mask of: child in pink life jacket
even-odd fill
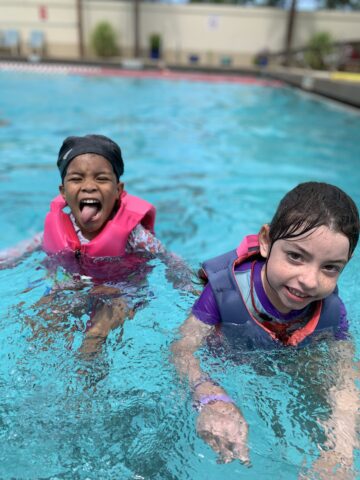
[[[168,275],[175,286],[186,288],[186,281],[190,285],[190,271],[178,257],[168,252],[154,234],[155,208],[149,202],[127,193],[120,178],[125,170],[120,146],[104,135],[93,135],[71,136],[65,139],[60,149],[57,162],[61,177],[60,194],[51,201],[50,210],[45,219],[44,233],[36,236],[31,242],[23,243],[20,248],[7,251],[15,257],[38,248],[40,243],[50,259],[47,263],[49,267],[61,265],[76,278],[90,277],[95,286],[90,295],[95,298],[86,334],[88,339],[98,337],[105,338],[110,329],[122,323],[131,308],[126,298],[126,281],[129,276],[133,278],[137,271],[146,271],[144,265],[149,257],[159,256],[174,274]],[[51,288],[40,304],[53,302]],[[109,300],[104,306],[97,296],[105,297]],[[129,287],[133,290],[134,284]]]
[[[127,193],[124,189],[124,184],[119,180],[124,171],[124,164],[120,148],[114,141],[102,135],[86,135],[82,137],[72,136],[65,139],[60,149],[57,162],[61,176],[60,195],[54,198],[45,221],[44,232],[38,234],[30,240],[26,240],[14,247],[0,252],[0,262],[5,263],[38,249],[40,244],[49,255],[58,255],[59,259],[66,257],[78,259],[83,256],[88,258],[109,257],[119,257],[127,253],[139,253],[160,254],[165,252],[165,248],[154,235],[155,209],[150,203]],[[70,213],[64,211],[68,206]]]
[[[50,255],[54,255],[64,264],[66,269],[72,271],[80,264],[82,273],[104,280],[104,274],[100,275],[101,264],[92,262],[92,259],[114,257],[118,258],[130,253],[143,253],[160,254],[166,251],[154,235],[155,209],[150,203],[127,193],[124,189],[124,184],[118,180],[124,172],[124,166],[121,151],[118,145],[110,139],[101,135],[87,135],[83,137],[67,137],[60,148],[57,164],[61,175],[60,195],[53,200],[45,222],[43,242],[43,249]],[[91,314],[91,319],[88,323],[85,341],[82,346],[82,351],[92,353],[97,351],[101,343],[111,329],[121,324],[129,313],[129,306],[125,299],[126,295],[122,288],[122,298],[119,298],[119,292],[112,286],[102,286],[94,290],[102,295],[113,296],[110,303],[96,302]],[[121,263],[105,263],[105,275],[116,284],[113,270],[119,271]],[[69,214],[62,211],[67,205],[70,210]],[[131,261],[130,268],[135,265]]]
[[[247,236],[236,249],[206,262],[200,272],[206,284],[189,317],[181,328],[181,337],[173,346],[174,359],[178,372],[187,378],[200,411],[197,423],[197,432],[227,462],[236,459],[249,462],[247,443],[248,426],[239,409],[223,388],[212,381],[209,373],[204,372],[195,353],[205,341],[217,332],[217,344],[224,338],[225,353],[235,350],[246,351],[293,348],[307,344],[317,338],[332,337],[339,340],[336,347],[343,350],[339,360],[351,357],[351,343],[346,341],[348,326],[345,308],[338,294],[337,283],[339,276],[352,256],[359,238],[359,217],[357,207],[350,197],[337,187],[324,183],[308,182],[297,186],[282,199],[271,222],[262,226],[258,235]],[[348,464],[352,464],[353,448],[356,443],[355,417],[360,404],[350,368],[341,371],[339,366],[339,382],[332,394],[333,412],[340,411],[344,402],[349,409],[346,415],[332,416],[337,439],[333,449],[321,453],[318,465],[330,471],[339,458],[345,458]]]
[[[43,247],[48,254],[55,254],[63,252],[73,252],[77,258],[82,255],[93,257],[120,257],[126,253],[143,250],[153,253],[159,253],[165,250],[154,236],[155,208],[149,203],[124,191],[124,184],[118,180],[124,172],[124,166],[121,151],[118,145],[110,139],[101,135],[87,135],[83,137],[68,137],[61,146],[57,163],[61,176],[60,195],[51,202],[50,211],[45,220]],[[67,205],[70,209],[70,214],[66,214],[63,210]]]

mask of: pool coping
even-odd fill
[[[287,84],[305,91],[325,97],[355,108],[360,109],[360,74],[349,74],[345,72],[323,72],[306,69],[300,69],[268,66],[264,68],[255,67],[231,68],[215,68],[204,66],[165,65],[161,62],[151,63],[124,59],[120,62],[87,60],[47,59],[37,59],[33,60],[23,57],[0,57],[0,71],[9,70],[25,71],[37,73],[52,73],[71,74],[89,76],[112,76],[134,78],[164,79],[178,81],[185,80],[199,82],[203,81],[217,83],[238,83],[277,87]]]
[[[282,86],[283,82],[263,76],[259,76],[256,71],[252,70],[228,71],[220,71],[209,69],[190,69],[167,67],[125,68],[119,65],[107,63],[85,63],[81,62],[47,61],[30,62],[25,60],[4,59],[0,59],[0,71],[13,71],[30,72],[43,74],[58,73],[56,74],[110,77],[144,78],[151,79],[162,79],[178,81],[185,80],[198,82],[202,81],[216,83],[236,83],[278,87]]]

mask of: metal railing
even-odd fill
[[[288,52],[284,51],[271,53],[264,51],[259,53],[255,61],[259,66],[274,65],[320,70],[360,72],[360,40],[352,40],[344,42],[334,42],[327,50],[306,47],[294,49]]]

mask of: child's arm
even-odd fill
[[[196,427],[199,435],[219,454],[222,461],[226,463],[238,458],[245,463],[249,463],[247,441],[248,427],[240,411],[222,388],[211,381],[210,377],[201,369],[199,359],[195,357],[195,353],[203,343],[207,336],[213,332],[214,327],[199,321],[194,315],[190,315],[181,328],[181,338],[172,345],[173,360],[180,376],[187,379],[192,390],[194,400],[198,405],[200,409]]]
[[[29,254],[40,248],[42,243],[43,237],[43,232],[39,232],[30,239],[24,240],[19,243],[13,247],[6,249],[0,251],[0,268],[7,268],[15,263],[24,257],[24,256]]]
[[[343,473],[347,479],[347,474],[351,473],[354,457],[354,449],[359,447],[357,438],[359,425],[359,412],[360,406],[359,391],[355,383],[360,380],[358,365],[354,365],[354,347],[350,341],[339,341],[334,344],[334,353],[338,359],[334,363],[336,370],[337,385],[329,390],[329,397],[332,408],[332,412],[331,416],[324,425],[327,436],[326,450],[322,450],[319,459],[313,464],[313,470],[319,475],[317,478],[329,480],[341,478]]]
[[[184,261],[182,258],[166,250],[166,249],[159,239],[153,234],[141,225],[137,225],[129,236],[128,245],[132,252],[144,253],[161,259],[167,267],[167,277],[175,287],[183,290],[192,291],[194,290],[192,284],[193,272]]]

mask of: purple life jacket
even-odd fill
[[[340,325],[340,315],[341,301],[338,296],[338,289],[321,301],[314,302],[312,318],[301,328],[291,334],[285,343],[279,340],[274,332],[264,327],[249,311],[243,298],[235,277],[235,266],[241,264],[246,260],[259,258],[258,236],[251,235],[245,238],[238,248],[229,252],[204,262],[202,268],[214,294],[220,313],[222,321],[221,326],[221,331],[229,341],[235,345],[240,343],[248,349],[264,348],[271,349],[287,346],[305,345],[316,335],[320,333],[328,334],[329,332],[333,335]]]

